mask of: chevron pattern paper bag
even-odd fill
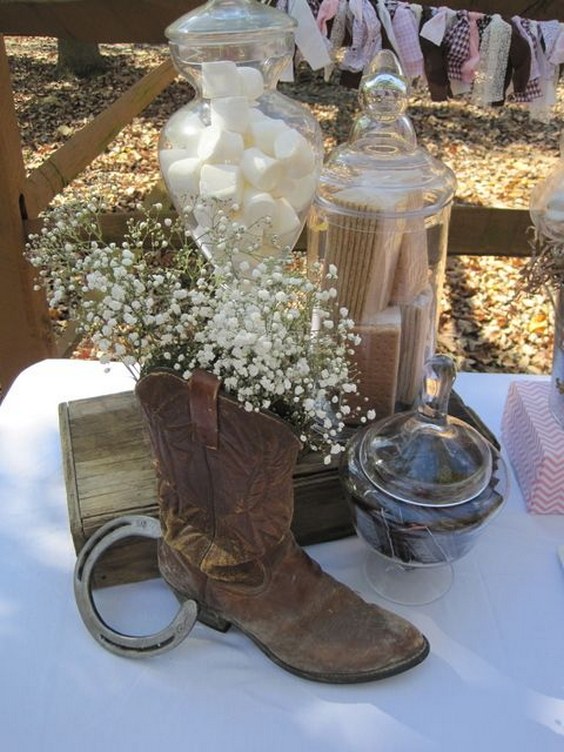
[[[543,514],[559,513],[564,515],[564,432],[550,412],[548,399],[549,383],[532,380],[514,381],[510,386],[502,420],[502,439],[527,505],[529,512]]]

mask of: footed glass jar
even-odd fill
[[[337,267],[339,303],[348,309],[361,342],[352,356],[358,375],[360,405],[365,409],[373,409],[380,418],[412,407],[417,397],[425,360],[434,353],[446,258],[449,219],[456,183],[453,172],[417,144],[413,127],[406,114],[409,88],[396,56],[387,49],[377,54],[362,79],[360,87],[361,112],[352,127],[349,141],[337,147],[329,156],[321,174],[308,225],[308,256],[313,260]]]
[[[382,420],[357,432],[348,444],[341,465],[341,477],[350,506],[356,531],[377,556],[370,559],[367,571],[371,582],[379,593],[395,601],[405,603],[421,603],[433,600],[447,590],[453,575],[449,565],[470,551],[485,526],[501,508],[507,493],[507,475],[505,465],[497,449],[468,424],[447,414],[448,401],[454,378],[454,367],[451,360],[443,356],[436,356],[426,363],[424,383],[417,408]]]
[[[159,140],[159,162],[164,181],[175,207],[205,256],[217,265],[227,257],[254,265],[267,256],[283,257],[293,248],[303,227],[315,190],[323,158],[323,144],[319,124],[305,107],[276,91],[279,76],[293,58],[295,21],[285,13],[251,0],[211,0],[200,8],[183,16],[166,29],[174,65],[196,90],[196,97],[173,115],[164,126]]]

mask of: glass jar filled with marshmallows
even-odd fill
[[[295,244],[303,228],[313,198],[323,159],[323,144],[319,125],[307,108],[278,92],[276,88],[280,75],[293,58],[295,21],[287,14],[252,0],[213,0],[183,16],[166,29],[174,65],[196,90],[196,97],[172,115],[162,130],[159,145],[159,158],[162,175],[173,203],[205,256],[216,265],[227,257],[252,265],[267,257],[284,257]]]

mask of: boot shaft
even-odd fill
[[[300,443],[287,424],[270,414],[246,411],[234,400],[219,392],[220,380],[208,373],[197,370],[188,382],[173,374],[165,372],[149,374],[137,384],[136,393],[146,421],[156,462],[163,533],[168,544],[188,554],[203,572],[223,578],[233,576],[233,567],[247,571],[288,534],[293,514],[293,471]]]

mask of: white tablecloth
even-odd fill
[[[77,361],[44,361],[24,371],[13,385],[0,408],[0,745],[3,752],[150,750],[309,752],[412,752],[442,750],[563,752],[564,748],[564,573],[557,557],[558,546],[564,543],[564,516],[530,516],[515,482],[508,502],[467,557],[456,563],[454,585],[443,598],[426,606],[402,607],[378,599],[362,572],[368,550],[357,537],[311,547],[310,553],[330,572],[364,596],[408,617],[430,638],[431,654],[419,667],[384,681],[352,686],[321,685],[294,677],[274,665],[234,628],[224,635],[198,624],[185,642],[168,654],[137,660],[117,657],[98,646],[83,627],[74,602],[71,579],[75,558],[69,532],[59,441],[58,402],[131,389],[133,385],[124,368]],[[120,630],[141,633],[161,628],[177,606],[173,598],[159,580],[102,591],[99,608]],[[461,374],[455,388],[497,434],[510,376]]]

